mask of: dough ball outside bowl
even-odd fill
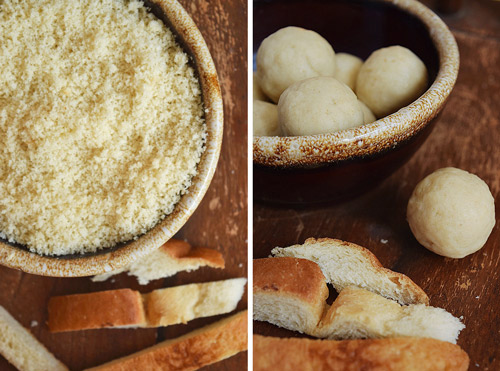
[[[363,102],[358,99],[358,103],[363,113],[363,124],[367,124],[376,121],[376,117],[375,116],[372,112]]]
[[[266,95],[273,101],[277,103],[283,91],[294,83],[309,78],[319,76],[334,76],[336,67],[335,54],[331,44],[316,32],[297,27],[287,27],[277,31],[266,38],[259,47],[257,54],[257,75],[260,86]]]
[[[450,167],[437,170],[422,180],[416,187],[409,201],[407,209],[407,218],[411,229],[415,237],[423,246],[439,255],[452,258],[462,258],[479,250],[486,243],[495,223],[495,212],[494,199],[486,183],[475,175],[459,169]]]
[[[278,120],[278,110],[276,105],[271,103],[255,100],[253,103],[253,132],[254,136],[279,136],[281,133]]]
[[[353,55],[346,53],[337,53],[335,57],[336,61],[336,69],[335,78],[349,86],[354,92],[359,71],[363,63],[362,59]]]
[[[269,100],[260,87],[255,71],[253,74],[253,100],[267,101]]]
[[[291,136],[309,135],[330,133],[358,126],[363,124],[363,113],[356,96],[348,86],[331,77],[316,77],[298,82],[292,85],[281,95],[278,106],[279,119],[282,133]]]
[[[413,52],[406,48],[399,46],[390,46],[390,47],[379,49],[372,53],[368,59],[364,62],[359,72],[355,89],[358,96],[372,111],[378,118],[386,116],[409,104],[421,95],[425,90],[427,86],[428,77],[427,69],[423,62]]]

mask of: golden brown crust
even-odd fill
[[[328,290],[325,278],[318,265],[311,261],[304,259],[285,257],[277,257],[275,258],[254,259],[253,264],[253,270],[254,274],[253,289],[254,294],[265,293],[273,293],[277,295],[283,295],[292,296],[296,298],[315,305],[320,301],[325,301],[328,296]]]
[[[382,265],[376,256],[369,250],[359,245],[353,243],[331,238],[307,238],[304,244],[305,245],[325,242],[326,243],[332,243],[339,244],[348,248],[356,250],[360,252],[374,269],[379,273],[387,276],[392,281],[412,292],[413,296],[417,299],[414,302],[405,304],[414,304],[421,303],[429,306],[429,298],[422,288],[415,283],[407,276],[384,267]]]
[[[434,339],[420,338],[402,338],[336,341],[332,340],[313,340],[302,338],[277,338],[254,335],[253,339],[254,349],[254,371],[273,371],[296,370],[311,371],[334,370],[338,371],[347,370],[362,370],[385,371],[389,370],[406,371],[460,371],[468,369],[469,357],[459,346]]]
[[[207,365],[223,360],[247,349],[247,336],[248,312],[245,310],[206,327],[194,331],[176,339],[168,340],[134,354],[124,357],[89,370],[112,371],[137,370],[145,371],[152,370],[195,370]]]
[[[48,325],[51,332],[59,332],[99,328],[125,326],[145,326],[145,316],[141,296],[139,292],[128,289],[120,289],[84,294],[80,294],[54,297],[50,298],[48,306]]]
[[[221,253],[213,249],[201,247],[193,247],[188,243],[181,240],[171,239],[161,246],[159,250],[166,253],[173,258],[184,262],[187,261],[197,261],[204,265],[206,265],[215,268],[224,268],[225,262]]]

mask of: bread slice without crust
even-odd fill
[[[156,290],[150,293],[141,295],[138,291],[126,289],[53,297],[49,300],[48,313],[48,327],[51,332],[59,332],[103,328],[157,327],[189,322],[193,319],[227,313],[235,309],[243,294],[246,278],[236,278],[222,281],[186,285]]]
[[[0,308],[0,353],[13,365],[19,370],[24,371],[44,371],[48,370],[59,371],[67,371],[68,369],[65,365],[55,358],[53,354],[48,351],[31,333],[12,317],[1,305]]]
[[[402,337],[425,337],[455,343],[461,330],[465,327],[459,320],[443,309],[420,304],[401,306],[396,302],[369,291],[355,287],[347,287],[341,291],[339,295],[332,305],[325,313],[314,335],[321,338],[340,339],[379,338]]]
[[[277,257],[282,257],[286,256],[311,260],[319,265],[328,282],[339,292],[347,286],[357,286],[397,301],[401,304],[429,304],[429,299],[425,292],[408,277],[400,273],[384,268],[375,256],[367,249],[352,243],[330,238],[308,238],[303,245],[295,245],[285,248],[277,247],[272,250],[272,254]]]
[[[133,371],[138,370],[145,371],[168,370],[195,370],[207,365],[223,360],[247,349],[247,338],[248,312],[245,310],[215,323],[192,332],[178,338],[165,341],[136,353],[90,369],[96,371]]]
[[[313,340],[302,338],[278,338],[253,335],[254,371],[293,371],[299,369],[303,371],[356,371],[361,370],[392,371],[467,371],[469,363],[469,357],[459,346],[433,339],[419,338],[403,338],[335,341],[331,340]]]
[[[307,334],[314,333],[325,308],[328,291],[325,279],[317,263],[304,259],[284,257],[282,258],[274,258],[256,259],[253,263],[254,280],[253,285],[254,319],[260,321],[266,321],[281,327]]]
[[[215,268],[224,268],[225,262],[221,253],[213,249],[201,247],[192,247],[189,243],[179,240],[171,239],[151,253],[122,269],[92,277],[92,281],[97,282],[104,281],[115,275],[125,272],[136,277],[140,285],[145,285],[154,280],[172,276],[181,271],[193,271],[203,266],[207,266]]]

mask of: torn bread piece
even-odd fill
[[[39,342],[31,333],[18,322],[0,305],[0,353],[13,365],[19,370],[24,371],[44,371],[48,370],[59,371],[65,371],[69,369],[66,366],[54,357],[54,355],[47,350],[44,345]]]
[[[394,301],[358,287],[348,287],[343,290],[330,307],[326,302],[328,291],[326,281],[317,264],[305,259],[283,257],[279,258],[256,259],[254,266],[254,319],[269,322],[284,328],[321,338],[341,339],[358,338],[376,338],[410,336],[417,337],[429,337],[455,343],[459,333],[465,327],[461,322],[443,309],[418,304],[403,306]]]
[[[272,254],[277,257],[282,257],[286,256],[311,260],[319,265],[328,282],[339,292],[347,286],[356,286],[374,292],[387,298],[395,300],[404,305],[409,304],[429,304],[429,299],[425,292],[408,277],[400,273],[384,268],[375,256],[367,249],[352,243],[330,238],[308,238],[303,245],[295,245],[285,248],[277,247],[272,250]]]
[[[257,259],[253,261],[254,282],[253,280],[254,319],[260,321],[266,321],[278,326],[303,333],[310,334],[315,332],[324,310],[329,291],[325,282],[325,278],[317,264],[306,259],[286,258],[273,258]]]
[[[303,338],[279,338],[254,335],[253,339],[254,371],[282,371],[299,369],[303,371],[356,370],[436,371],[467,371],[469,363],[469,356],[459,346],[433,339],[421,338],[409,338],[375,339],[336,341],[332,340],[314,340]]]
[[[114,371],[139,370],[143,371],[164,370],[195,370],[207,365],[221,361],[248,349],[247,339],[248,311],[245,310],[215,323],[189,333],[178,338],[165,341],[136,353],[90,369],[96,371]]]
[[[156,290],[150,293],[142,294],[134,290],[126,289],[53,297],[49,300],[48,311],[48,326],[51,332],[60,332],[104,328],[157,327],[185,323],[193,319],[227,313],[235,309],[243,294],[247,278],[236,278],[222,281],[186,285]]]
[[[341,339],[408,337],[420,337],[431,338],[455,344],[460,332],[465,326],[455,317],[443,309],[419,304],[402,306],[396,302],[369,291],[355,287],[347,287],[341,291],[339,295],[330,308],[325,313],[316,331],[313,335],[320,338]]]
[[[189,243],[179,240],[171,239],[151,253],[135,261],[128,266],[119,270],[91,277],[93,282],[99,282],[104,281],[113,276],[127,271],[129,275],[136,276],[140,285],[145,285],[154,280],[172,276],[181,271],[193,271],[203,266],[207,266],[215,268],[224,268],[225,262],[221,253],[213,249],[201,247],[192,247]]]

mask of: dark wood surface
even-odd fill
[[[500,302],[500,165],[500,2],[482,1],[466,1],[458,13],[442,16],[457,38],[461,56],[461,65],[457,83],[431,135],[409,162],[375,189],[357,199],[341,204],[299,209],[256,204],[254,208],[254,258],[267,257],[273,247],[301,243],[308,237],[333,237],[357,243],[370,249],[379,259],[384,266],[407,275],[427,292],[433,306],[443,307],[457,317],[462,317],[466,327],[461,333],[458,344],[470,355],[470,370],[500,370],[500,318],[498,311]],[[496,201],[497,224],[485,246],[475,254],[459,260],[443,258],[423,248],[414,238],[406,221],[406,205],[417,182],[437,168],[453,166],[478,174],[488,184]],[[254,322],[255,333],[280,336],[297,336],[291,332],[264,323]]]
[[[116,330],[94,330],[50,335],[46,326],[48,300],[51,296],[131,287],[145,293],[157,288],[190,283],[218,280],[235,277],[247,277],[247,158],[246,154],[247,132],[247,3],[242,0],[227,1],[181,0],[205,38],[214,59],[220,79],[224,101],[225,128],[221,157],[212,183],[202,203],[187,223],[175,237],[187,239],[193,245],[215,248],[222,252],[226,261],[226,268],[222,270],[205,268],[189,273],[181,273],[169,279],[155,281],[146,286],[139,286],[135,279],[124,274],[103,283],[92,283],[89,278],[51,278],[32,275],[0,266],[0,303],[22,324],[26,327],[62,361],[72,370],[81,370],[137,351],[168,338],[173,338],[217,320],[223,316],[195,320],[187,324],[158,329]],[[217,364],[204,368],[208,370],[246,370],[248,355],[244,352]],[[15,370],[0,355],[0,370]],[[246,292],[237,310],[247,308]]]

